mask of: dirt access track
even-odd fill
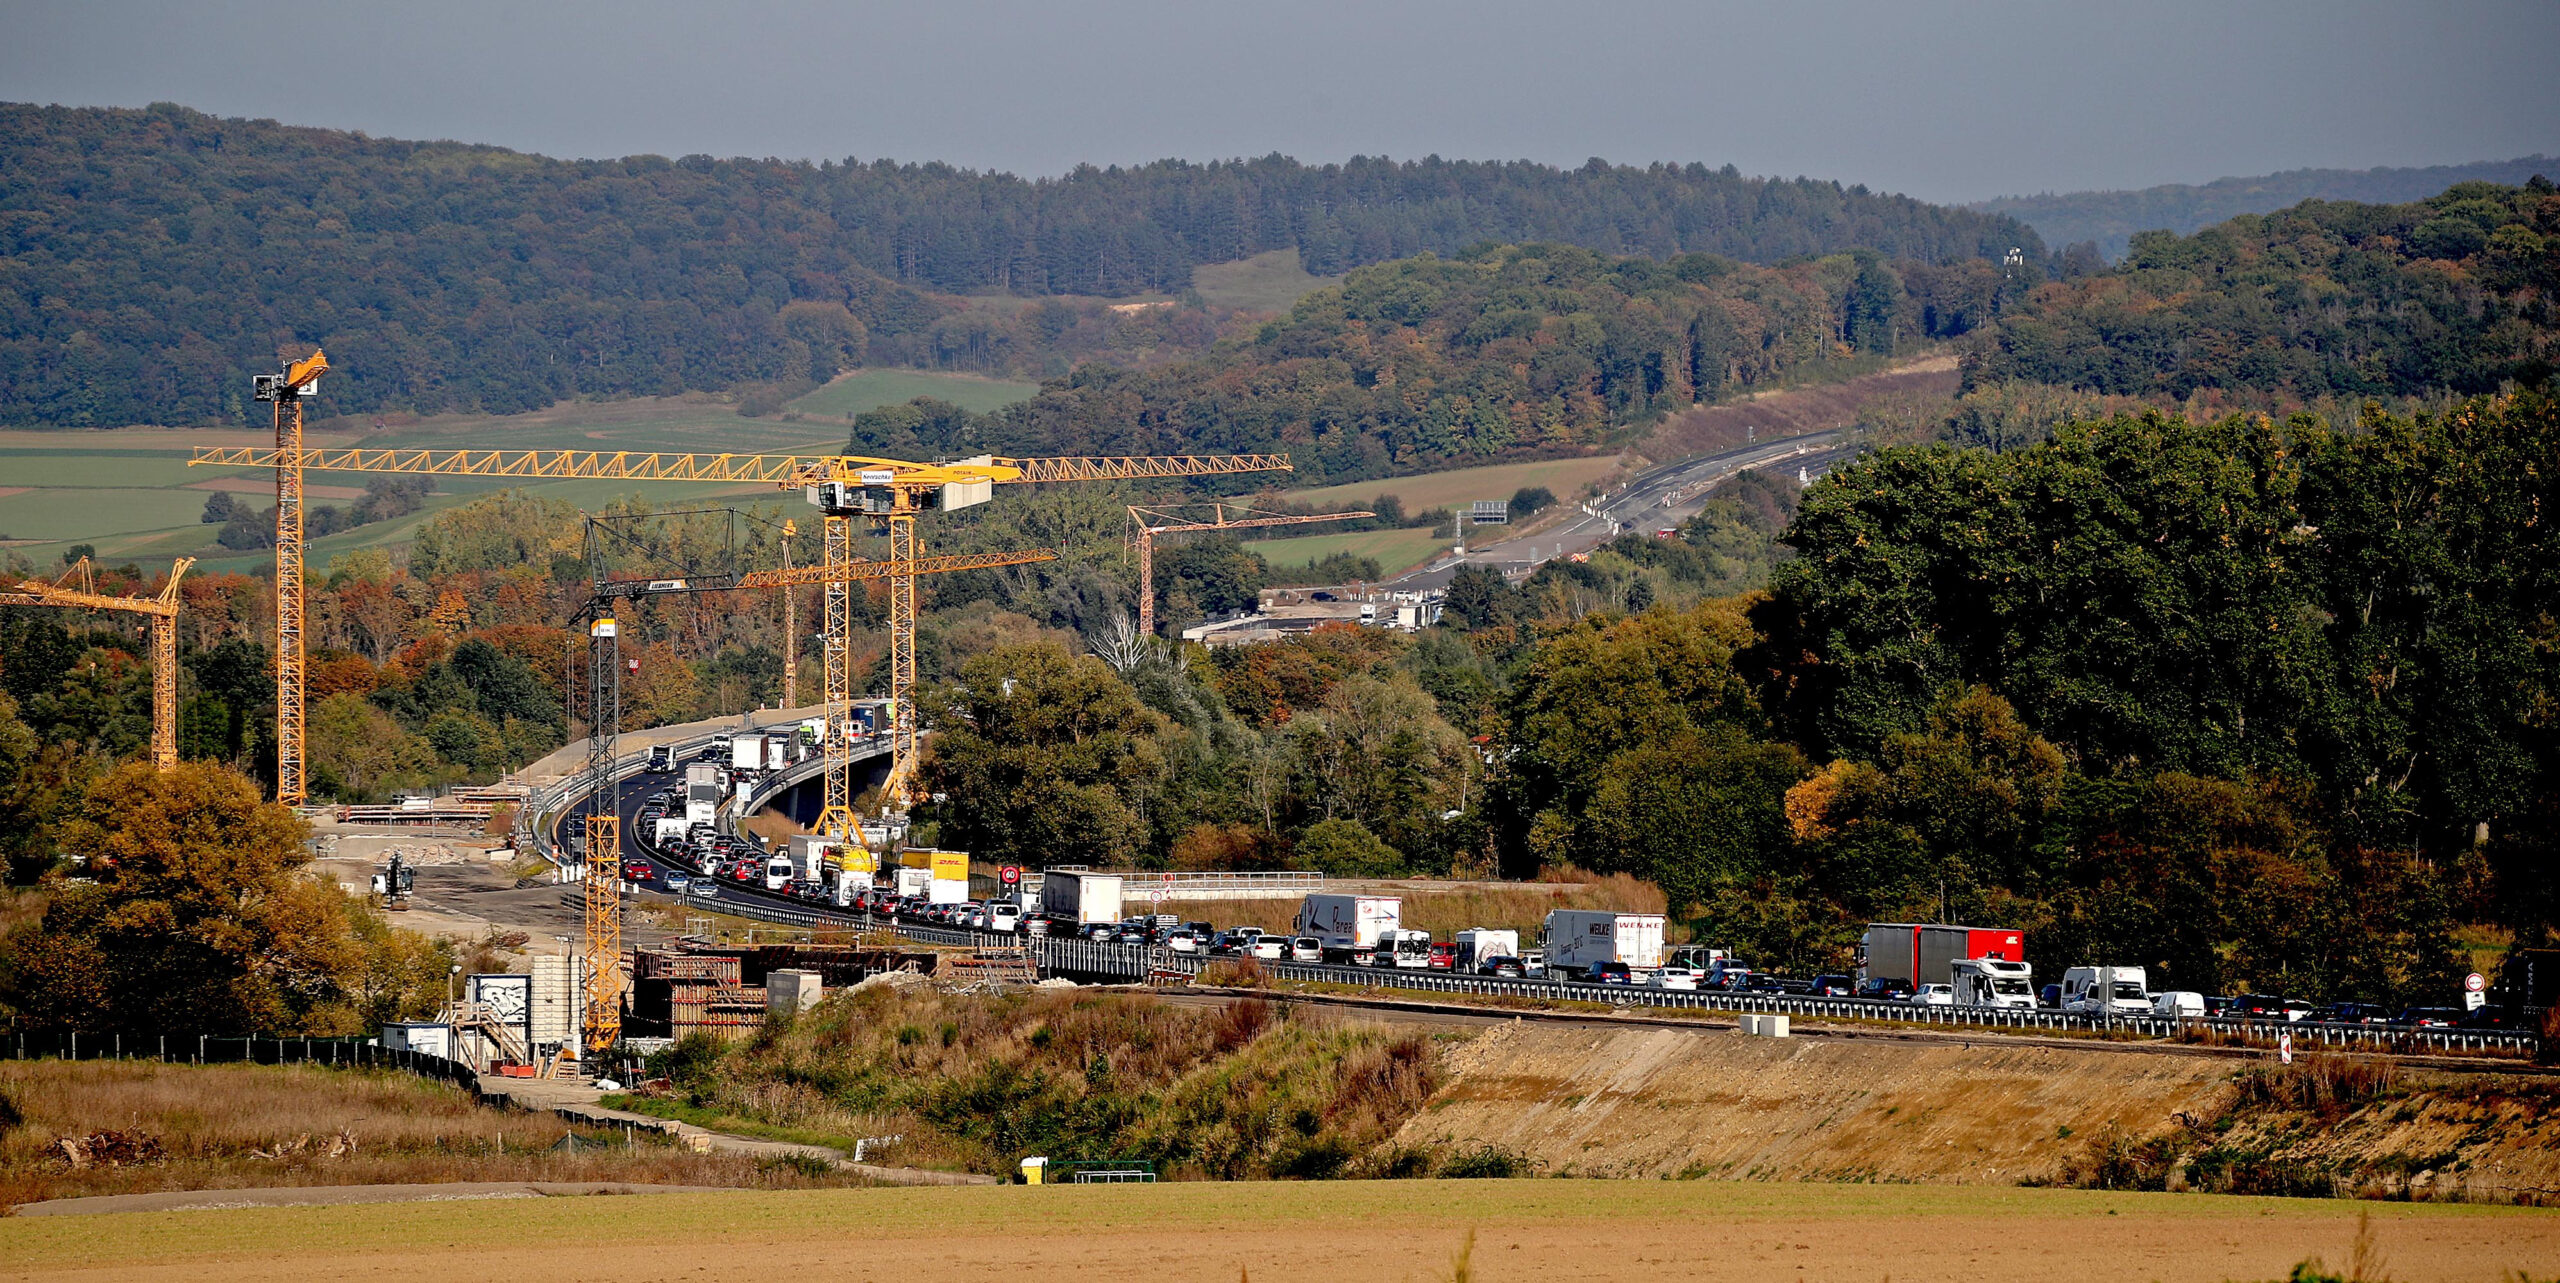
[[[2497,1279],[2560,1262],[2560,1213],[2505,1208],[1933,1187],[1546,1181],[1276,1183],[821,1191],[236,1210],[0,1221],[0,1278],[269,1281],[280,1278],[701,1280],[812,1277],[905,1282],[1020,1277],[1183,1279],[1441,1279],[1472,1232],[1472,1278],[1500,1283],[1568,1276],[1581,1280],[1881,1279],[1978,1283],[1985,1279],[2176,1280],[2277,1279],[2311,1256],[2343,1268],[2364,1213],[2381,1266],[2402,1283]]]

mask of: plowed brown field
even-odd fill
[[[2388,1276],[2406,1282],[2501,1279],[2520,1268],[2546,1274],[2560,1261],[2560,1213],[2498,1208],[1975,1188],[1550,1180],[821,1191],[198,1212],[0,1221],[0,1277],[269,1281],[300,1278],[621,1280],[1102,1278],[1164,1280],[1359,1280],[1368,1283],[1444,1278],[1469,1231],[1475,1232],[1472,1278],[1496,1283],[1570,1277],[1576,1280],[2168,1280],[2276,1279],[2310,1256],[2343,1267],[2363,1212]]]

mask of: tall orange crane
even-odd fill
[[[1138,555],[1139,617],[1138,632],[1141,637],[1154,635],[1154,594],[1152,578],[1153,539],[1159,535],[1202,531],[1273,527],[1371,517],[1376,514],[1365,511],[1319,514],[1274,514],[1222,503],[1203,504],[1214,511],[1210,521],[1186,520],[1172,511],[1131,505],[1127,510],[1136,527],[1134,538]]]
[[[254,399],[274,405],[276,514],[274,539],[276,559],[277,801],[296,807],[305,801],[304,698],[305,688],[303,514],[302,456],[303,400],[316,395],[319,376],[330,368],[322,351],[316,350],[308,357],[285,364],[280,374],[254,376]]]
[[[684,482],[759,483],[802,491],[822,512],[824,557],[811,581],[826,584],[822,638],[826,669],[826,783],[820,828],[839,837],[851,832],[849,653],[854,524],[858,519],[889,540],[887,564],[920,562],[914,522],[920,513],[956,510],[988,501],[999,484],[1177,478],[1289,469],[1287,455],[1157,456],[1022,458],[982,456],[949,463],[924,463],[864,456],[699,454],[544,450],[365,448],[297,450],[281,444],[270,448],[198,448],[190,462],[195,465],[275,468],[280,477],[308,470],[431,475]],[[915,768],[915,575],[890,572],[890,699],[893,758],[888,804],[903,810]],[[291,690],[298,726],[300,685]],[[280,666],[279,703],[288,697]]]
[[[84,556],[55,583],[27,578],[0,590],[0,604],[49,606],[114,611],[145,615],[149,620],[153,697],[151,759],[156,769],[167,770],[177,763],[176,647],[174,625],[179,609],[179,582],[193,563],[193,558],[176,558],[162,591],[156,597],[110,596],[97,593],[89,560]]]

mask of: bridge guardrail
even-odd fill
[[[1506,996],[1743,1014],[1784,1014],[1811,1018],[1864,1019],[1941,1027],[2042,1032],[2128,1032],[2162,1039],[2193,1031],[2268,1038],[2288,1032],[2305,1048],[2509,1053],[2529,1057],[2541,1048],[2540,1037],[2528,1033],[2197,1018],[2099,1018],[2039,1010],[1919,1006],[1854,999],[1593,985],[1559,980],[1473,976],[1423,970],[1262,961],[1257,964],[1267,973],[1286,980],[1479,996]],[[1029,939],[896,923],[894,930],[916,939],[959,945],[1024,945],[1057,969],[1142,980],[1155,971],[1199,972],[1209,959],[1159,948],[1034,937]]]

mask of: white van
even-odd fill
[[[2165,991],[2154,996],[2151,1011],[2156,1018],[2201,1018],[2207,1014],[2203,994],[2191,991]]]
[[[2144,970],[2139,967],[2084,967],[2069,968],[2063,978],[2060,993],[2060,1009],[2067,1014],[2088,1015],[2143,1016],[2153,1014],[2153,1000],[2147,988]]]

